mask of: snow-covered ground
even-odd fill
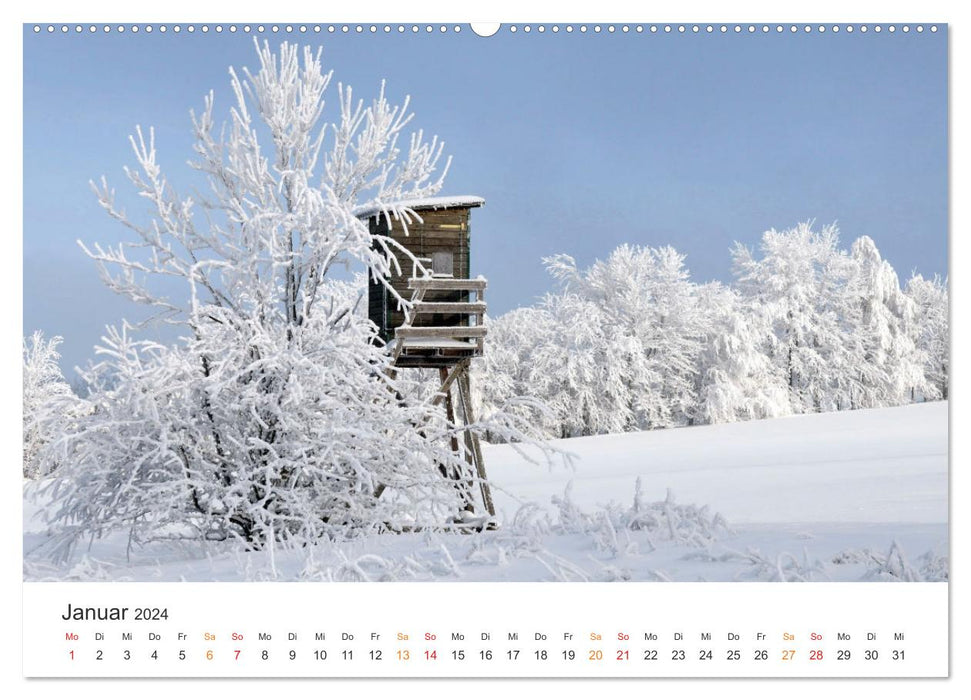
[[[503,527],[474,535],[431,532],[376,536],[338,545],[324,544],[310,550],[246,553],[217,546],[157,544],[126,554],[127,541],[122,533],[97,542],[66,564],[54,565],[42,555],[46,528],[34,516],[40,506],[31,486],[25,487],[24,542],[26,579],[133,580],[368,580],[433,579],[479,581],[583,580],[941,580],[948,574],[948,404],[941,402],[895,408],[799,416],[779,419],[556,441],[559,447],[575,455],[573,470],[533,465],[508,446],[486,446],[485,456]]]
[[[641,475],[646,493],[663,497],[667,487],[674,491],[679,501],[708,505],[733,523],[934,523],[947,523],[947,401],[893,408],[795,416],[778,419],[561,440],[556,444],[578,456],[574,473],[532,468],[507,447],[488,447],[485,456],[490,476],[508,495],[497,497],[499,507],[513,513],[520,499],[546,501],[574,480],[574,501],[586,507],[629,497],[635,478]]]

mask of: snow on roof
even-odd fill
[[[359,218],[369,218],[386,210],[406,208],[416,211],[444,209],[461,207],[465,208],[478,207],[483,205],[485,201],[482,197],[467,195],[443,196],[419,198],[386,203],[382,206],[374,202],[354,208],[354,215]]]

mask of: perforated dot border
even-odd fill
[[[466,25],[451,24],[216,24],[33,24],[33,34],[126,34],[150,33],[173,34],[237,34],[441,34],[476,33]],[[900,34],[938,32],[941,26],[933,24],[694,24],[510,24],[501,26],[498,33],[529,35],[533,33],[544,34],[735,34],[856,33]]]

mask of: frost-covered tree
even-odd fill
[[[527,307],[515,309],[498,317],[486,317],[490,350],[472,363],[475,415],[487,414],[516,402],[517,397],[529,396],[541,399],[547,410],[538,409],[533,403],[523,402],[509,408],[533,426],[537,433],[549,437],[562,437],[563,431],[558,411],[552,409],[549,384],[542,374],[550,369],[549,364],[562,361],[561,348],[557,343],[553,316],[543,307]],[[500,436],[486,435],[489,440],[497,440]]]
[[[923,396],[915,392],[910,400],[932,399],[949,399],[949,308],[947,284],[938,277],[927,279],[915,273],[907,282],[906,293],[915,305],[915,324],[917,328],[917,346],[924,356],[924,375],[927,381],[927,393]]]
[[[652,248],[626,245],[617,248],[603,261],[598,260],[587,270],[579,271],[572,257],[561,255],[546,259],[549,270],[565,291],[587,302],[596,312],[577,319],[576,324],[586,319],[611,347],[611,365],[604,368],[607,376],[623,386],[630,428],[646,429],[689,424],[697,401],[697,364],[707,326],[705,309],[684,265],[684,257],[671,247]],[[570,326],[564,325],[564,332],[569,338]]]
[[[639,412],[652,385],[644,380],[650,371],[641,345],[636,337],[618,332],[597,303],[572,292],[546,296],[543,306],[553,319],[553,341],[533,352],[532,383],[537,395],[550,406],[560,420],[560,435],[564,437],[636,430],[640,423]]]
[[[69,423],[78,413],[80,401],[66,381],[58,363],[60,355],[57,349],[63,339],[59,335],[46,339],[41,331],[35,331],[30,337],[23,340],[23,477],[36,479],[57,467],[56,460],[45,458],[42,452],[51,441],[59,436]]]
[[[770,230],[763,235],[759,248],[760,257],[738,243],[732,250],[738,289],[748,305],[766,318],[773,332],[766,352],[783,376],[789,393],[791,407],[794,414],[851,408],[848,397],[858,369],[858,360],[847,341],[848,330],[841,317],[846,283],[852,268],[848,258],[838,247],[839,235],[837,226],[827,226],[816,232],[808,221],[786,231]]]
[[[779,365],[772,362],[765,350],[773,344],[770,325],[760,306],[749,300],[743,300],[737,292],[722,285],[704,285],[702,293],[709,323],[708,332],[699,360],[696,421],[703,424],[718,423],[767,418],[788,415],[791,411],[785,378]]]
[[[490,353],[473,369],[477,373],[480,399],[486,410],[514,397],[525,395],[537,398],[547,410],[543,411],[530,404],[521,404],[517,410],[547,437],[569,437],[637,429],[636,391],[632,370],[641,369],[638,364],[644,356],[638,343],[629,336],[614,333],[595,304],[571,292],[547,295],[538,307],[517,309],[489,321]]]
[[[850,398],[852,408],[863,408],[898,405],[909,402],[915,394],[926,395],[927,383],[924,376],[924,356],[917,346],[917,306],[900,288],[897,275],[890,264],[882,258],[873,240],[866,235],[853,242],[850,254],[852,263],[851,274],[844,291],[843,319],[848,326],[849,342],[854,353],[851,358],[856,374]]]
[[[131,239],[112,247],[85,246],[111,290],[154,309],[157,318],[185,329],[182,342],[167,348],[133,337],[130,327],[109,331],[101,348],[102,362],[86,374],[94,410],[59,446],[72,460],[55,484],[53,520],[61,529],[64,552],[81,537],[96,536],[113,527],[127,527],[134,542],[160,537],[237,539],[256,547],[270,540],[304,542],[402,522],[440,523],[456,514],[464,502],[455,481],[441,476],[465,465],[449,448],[452,427],[432,403],[405,399],[388,374],[389,355],[374,343],[374,327],[358,310],[361,297],[333,279],[335,270],[355,263],[374,279],[385,280],[406,253],[387,237],[373,236],[354,211],[365,204],[407,221],[415,214],[396,202],[428,196],[440,190],[448,163],[441,164],[442,144],[418,131],[408,134],[408,103],[392,106],[382,90],[370,104],[355,100],[349,87],[337,85],[335,116],[327,117],[325,98],[332,75],[323,71],[320,52],[283,43],[277,53],[257,44],[258,70],[229,71],[232,99],[227,125],[217,126],[214,94],[206,96],[201,114],[192,114],[196,169],[209,185],[206,195],[180,194],[164,175],[151,129],[130,138],[138,166],[125,171],[148,214],[140,218],[124,212],[104,178],[94,189],[104,210],[128,229]],[[501,415],[481,429],[506,431]],[[181,285],[182,296],[172,293],[172,280]]]

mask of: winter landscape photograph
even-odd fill
[[[316,581],[911,582],[949,579],[949,388],[947,30],[790,32],[759,26],[669,33],[649,25],[505,25],[493,37],[478,36],[466,25],[342,27],[172,24],[92,31],[24,29],[23,577],[25,581]]]

